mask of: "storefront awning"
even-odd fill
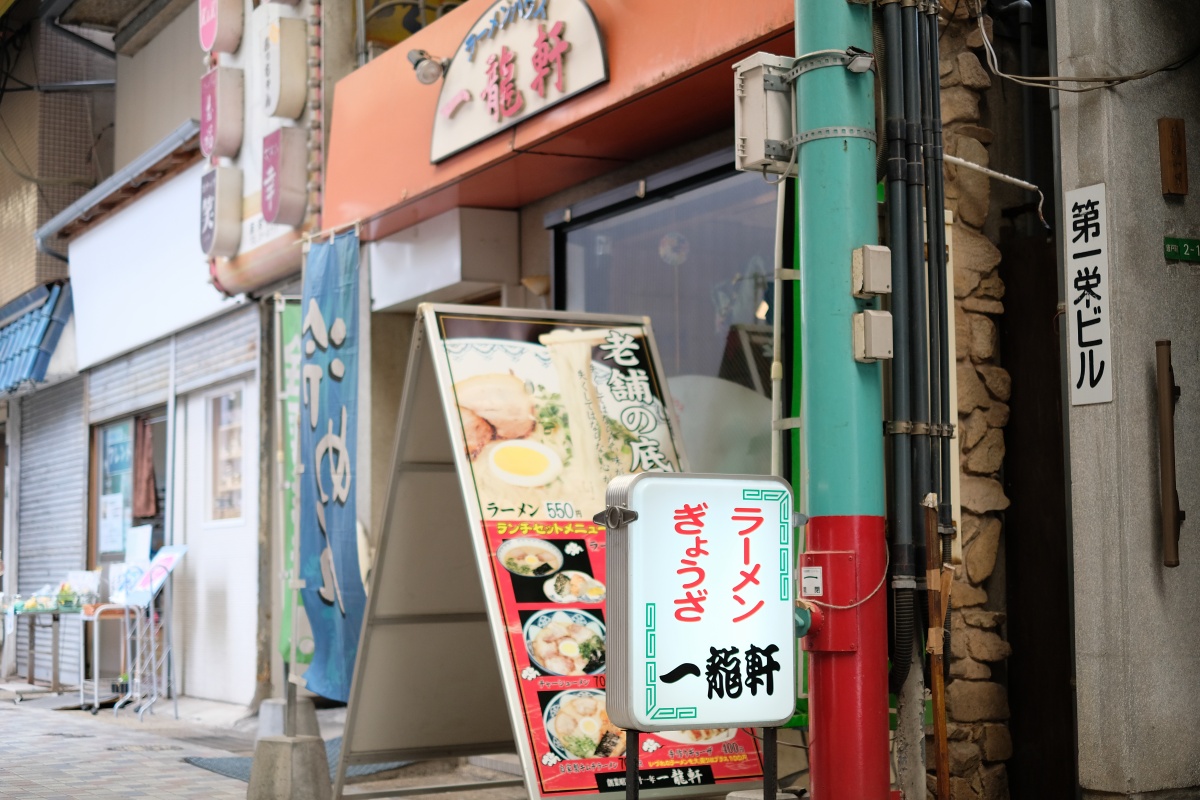
[[[73,303],[69,284],[42,285],[0,308],[0,391],[10,394],[46,380],[52,358],[72,313]]]
[[[435,115],[454,114],[453,106],[438,108],[440,86],[420,84],[408,53],[464,59],[465,39],[492,10],[493,0],[470,0],[336,84],[325,190],[324,227],[339,227],[362,222],[364,240],[375,240],[458,207],[517,208],[631,162],[733,126],[734,82],[732,63],[760,50],[786,55],[794,51],[794,2],[789,0],[731,3],[726,0],[660,0],[634,4],[623,0],[587,0],[603,39],[609,79],[543,112],[524,119],[435,164],[430,159]]]

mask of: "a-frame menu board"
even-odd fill
[[[397,425],[395,454],[353,681],[335,797],[397,796],[396,789],[376,794],[343,791],[348,766],[397,759],[517,751],[530,799],[595,796],[625,790],[626,734],[609,722],[605,702],[605,529],[591,521],[605,506],[605,489],[612,477],[644,471],[685,471],[672,404],[646,318],[424,305],[418,311]],[[641,737],[639,784],[650,796],[673,797],[718,793],[752,785],[763,776],[761,758],[752,732],[736,729],[661,732]]]

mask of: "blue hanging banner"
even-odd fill
[[[307,688],[319,695],[344,702],[348,701],[366,598],[360,574],[357,549],[355,482],[359,344],[358,303],[359,240],[355,231],[326,242],[311,244],[304,272],[302,308],[302,344],[300,444],[302,472],[300,476],[300,577],[307,583],[302,593],[315,644],[312,662],[304,676]]]

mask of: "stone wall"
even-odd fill
[[[1009,715],[1006,686],[994,679],[993,666],[1009,657],[1011,649],[1003,637],[1005,591],[1001,580],[990,586],[1004,534],[1002,511],[1009,505],[999,478],[1005,452],[1004,429],[1009,417],[1010,376],[999,364],[997,319],[1002,313],[1005,287],[997,271],[1002,254],[983,231],[990,207],[991,182],[981,172],[945,165],[947,205],[954,212],[953,247],[961,479],[963,563],[957,568],[951,601],[952,649],[947,695],[953,799],[1001,800],[1009,797],[1005,761],[1012,756],[1012,744],[1006,721]],[[986,126],[986,94],[993,80],[983,63],[982,38],[968,7],[975,2],[943,2],[940,70],[945,152],[987,167],[993,134]]]

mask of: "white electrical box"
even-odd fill
[[[794,58],[766,53],[758,53],[735,64],[735,165],[738,170],[784,174],[795,174],[795,165],[791,163],[792,147],[789,142],[793,134],[795,121],[792,103],[793,86],[786,78],[794,63]]]
[[[889,312],[876,310],[866,310],[853,316],[853,349],[855,361],[869,363],[879,360],[891,359],[893,355],[893,334],[892,317]]]
[[[884,294],[891,294],[891,253],[888,247],[876,245],[865,245],[854,250],[852,258],[852,295],[865,299]]]

